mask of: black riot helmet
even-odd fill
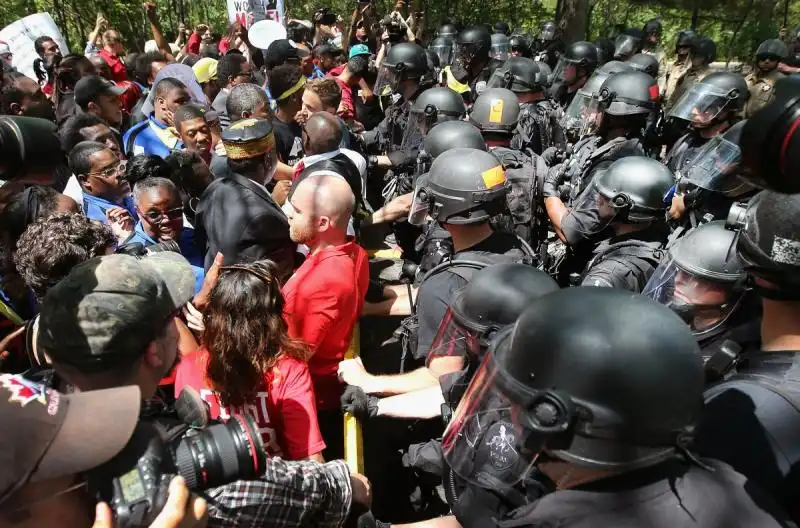
[[[441,224],[475,224],[488,222],[490,218],[503,211],[506,206],[506,196],[510,189],[503,167],[496,157],[487,152],[475,149],[457,148],[443,153],[435,159],[427,176],[417,178],[408,222],[415,226],[424,224],[428,216]]]
[[[740,305],[746,291],[746,272],[734,249],[736,232],[725,227],[725,221],[720,220],[703,224],[691,230],[672,245],[643,290],[643,294],[669,307],[686,322],[697,339],[702,340],[720,334],[725,328],[725,324]]]
[[[519,56],[529,58],[532,56],[531,47],[528,39],[521,35],[512,35],[509,40],[509,45],[510,49],[509,54],[512,56]]]
[[[697,187],[722,194],[727,197],[736,199],[752,192],[756,189],[754,185],[739,177],[741,172],[742,154],[740,145],[742,132],[748,120],[744,120],[736,123],[722,134],[714,136],[696,153],[685,175],[687,181]]]
[[[470,122],[480,129],[483,134],[492,133],[513,134],[519,118],[520,108],[516,94],[509,90],[502,88],[491,88],[484,91],[476,100],[472,107],[470,114]]]
[[[434,159],[446,151],[457,148],[467,148],[481,150],[487,150],[481,131],[474,125],[465,121],[449,121],[440,124],[432,128],[425,138],[423,143],[425,152]]]
[[[457,445],[475,440],[475,423],[493,415],[511,415],[520,426],[525,438],[515,438],[516,447],[541,455],[519,470],[524,474],[536,460],[548,455],[581,466],[607,470],[626,471],[657,465],[687,448],[703,410],[704,369],[697,343],[681,319],[665,307],[641,296],[615,289],[582,287],[562,289],[540,298],[524,311],[514,326],[501,332],[492,344],[444,434],[442,446],[446,461],[462,477],[469,472],[457,461],[470,455],[462,455]]]
[[[561,122],[563,128],[571,134],[581,136],[595,132],[599,124],[600,108],[598,96],[601,88],[607,79],[614,74],[626,71],[633,71],[632,66],[628,63],[612,60],[597,68],[582,87],[576,92],[571,103],[564,112]]]
[[[750,95],[747,83],[742,75],[738,73],[725,71],[710,74],[684,92],[670,110],[670,117],[687,121],[695,128],[705,128],[723,119],[731,119],[737,112],[741,111]]]
[[[631,57],[633,55],[641,51],[645,37],[643,31],[635,28],[629,28],[615,39],[614,59],[624,61]]]
[[[645,53],[636,53],[625,62],[638,71],[642,71],[655,78],[657,78],[659,74],[659,63],[657,58],[653,55]]]
[[[453,40],[446,37],[437,37],[431,41],[428,47],[428,50],[434,52],[438,56],[440,68],[450,64],[452,59],[453,45]]]
[[[643,31],[647,36],[656,36],[660,37],[662,33],[662,23],[657,19],[651,19],[644,24]]]
[[[495,70],[487,84],[487,88],[506,88],[518,94],[543,92],[547,84],[547,75],[541,71],[538,63],[529,58],[521,57],[509,57],[504,63]]]
[[[658,220],[663,220],[665,210],[664,197],[675,182],[674,175],[665,165],[645,156],[629,156],[617,160],[604,171],[598,173],[593,179],[590,185],[576,201],[574,210],[597,208],[599,203],[600,216],[607,224],[612,222],[633,224],[638,223],[648,223]]]
[[[458,37],[459,31],[457,27],[453,24],[447,23],[440,26],[436,33],[437,37],[441,37],[448,38],[454,40]]]
[[[800,180],[796,176],[797,167],[800,167],[800,127],[796,126],[800,118],[800,75],[791,75],[777,81],[774,86],[775,101],[754,114],[743,128],[740,143],[742,150],[743,172],[742,177],[758,187],[786,193],[800,193]]]
[[[593,42],[598,52],[598,64],[602,65],[612,60],[614,56],[614,52],[615,48],[614,41],[606,37],[599,37]]]
[[[554,22],[548,21],[543,25],[539,34],[539,39],[543,42],[549,42],[554,40],[557,32],[557,27]]]
[[[428,61],[425,49],[415,43],[406,42],[397,44],[391,47],[382,61],[374,87],[374,92],[379,95],[384,95],[384,90],[388,87],[395,91],[404,80],[420,80],[428,71]]]
[[[457,41],[459,48],[469,48],[475,57],[484,57],[488,58],[492,43],[492,38],[490,33],[487,28],[481,25],[478,25],[467,28],[458,34]]]
[[[599,103],[605,114],[615,116],[648,115],[655,108],[659,95],[659,88],[655,79],[646,73],[638,71],[628,71],[611,75],[603,84],[598,94]]]
[[[423,91],[414,102],[411,107],[405,129],[401,147],[402,150],[417,148],[426,135],[435,125],[447,121],[463,119],[466,115],[466,107],[460,94],[447,87],[434,87]]]
[[[682,30],[680,31],[676,40],[676,54],[679,48],[689,48],[690,51],[694,50],[697,44],[698,36],[693,30],[686,29],[688,30]]]
[[[778,39],[769,39],[760,44],[756,52],[756,60],[769,59],[774,59],[780,61],[785,60],[789,54],[788,46],[782,41]]]
[[[432,359],[466,354],[466,359],[480,361],[488,348],[491,338],[504,328],[515,323],[521,313],[537,299],[559,289],[558,285],[547,273],[527,265],[518,263],[504,263],[490,266],[475,273],[465,287],[457,292],[439,326],[439,330],[432,343],[426,362],[429,366]]]
[[[493,58],[504,61],[508,58],[510,49],[510,38],[504,33],[493,33],[491,36],[491,45],[490,56]]]
[[[596,46],[593,43],[584,41],[577,41],[568,46],[564,54],[560,56],[553,74],[554,79],[560,79],[568,84],[572,84],[582,78],[590,76],[598,64],[598,54]],[[575,67],[576,71],[570,75],[567,74],[567,67],[571,65]]]
[[[768,191],[763,191],[750,200],[745,214],[744,223],[737,241],[736,249],[746,271],[757,278],[769,282],[767,286],[761,286],[757,280],[752,287],[760,296],[774,300],[800,301],[800,194],[786,195]]]
[[[494,33],[499,34],[511,35],[511,28],[507,22],[500,21],[500,22],[495,23],[494,28]]]
[[[709,64],[715,61],[717,52],[716,43],[711,39],[707,37],[701,37],[696,40],[696,44],[692,58],[695,59],[702,59],[705,64]]]

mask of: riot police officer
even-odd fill
[[[746,280],[747,276],[741,261],[732,249],[735,243],[736,230],[726,228],[725,221],[719,220],[700,225],[672,244],[644,289],[643,294],[667,306],[683,319],[698,341],[706,365],[707,381],[717,381],[729,372],[741,355],[760,345],[759,318],[753,309]]]
[[[480,130],[491,153],[501,161],[511,188],[507,198],[509,216],[495,219],[495,227],[499,230],[514,233],[536,249],[547,236],[547,228],[538,191],[548,169],[543,159],[533,153],[510,148],[512,137],[521,113],[515,93],[502,88],[492,88],[483,93],[474,104],[469,121]]]
[[[458,148],[468,148],[482,150],[486,150],[485,142],[479,129],[473,124],[466,121],[457,120],[459,121],[447,121],[437,125],[426,135],[423,144],[425,153],[431,161],[435,159],[443,153],[451,149]],[[423,171],[418,171],[418,175],[429,171],[430,167],[426,166]]]
[[[576,93],[571,103],[565,110],[561,119],[561,124],[568,139],[572,142],[577,142],[584,136],[596,130],[596,116],[592,116],[596,111],[597,97],[602,86],[611,75],[622,72],[634,70],[630,64],[612,60],[597,68],[589,79]]]
[[[428,47],[429,50],[435,52],[439,59],[439,66],[443,68],[452,62],[453,40],[446,37],[435,37],[430,43]]]
[[[376,128],[364,133],[364,140],[369,154],[385,154],[400,148],[410,106],[422,89],[420,81],[428,71],[427,58],[424,48],[414,43],[400,43],[391,48],[382,62],[374,88],[376,94],[393,93],[399,96],[386,110],[386,116]],[[370,163],[371,167],[392,168],[392,162],[384,155],[381,159],[373,159]]]
[[[771,39],[760,43],[756,53],[756,64],[752,73],[747,76],[746,80],[750,90],[750,98],[745,108],[745,117],[749,118],[756,112],[771,103],[775,99],[774,84],[784,76],[778,69],[778,64],[786,59],[788,55],[788,47],[781,40]]]
[[[464,30],[458,35],[456,53],[450,66],[443,67],[441,85],[448,87],[462,95],[467,103],[472,103],[485,88],[487,81],[491,73],[493,63],[490,55],[491,43],[491,34],[485,27],[478,25]]]
[[[447,23],[442,25],[437,29],[436,36],[440,38],[445,38],[449,39],[453,41],[457,38],[459,30],[453,23]]]
[[[703,145],[692,158],[676,187],[679,198],[672,201],[679,201],[680,215],[677,214],[678,206],[672,209],[674,219],[681,218],[681,226],[685,229],[710,220],[722,220],[727,218],[733,204],[737,202],[746,202],[757,192],[757,188],[745,180],[737,177],[741,172],[741,161],[742,157],[740,145],[742,132],[747,120],[735,124],[722,134],[716,136]]]
[[[674,173],[682,172],[698,151],[709,139],[723,132],[738,120],[738,115],[744,107],[749,95],[747,84],[743,76],[734,72],[718,72],[710,75],[690,88],[669,110],[669,116],[673,119],[681,120],[689,123],[689,131],[675,142],[664,161]]]
[[[753,292],[760,297],[763,311],[761,322],[761,350],[746,356],[736,367],[737,373],[706,391],[706,415],[699,428],[695,446],[700,454],[724,461],[775,497],[795,521],[800,520],[800,489],[793,484],[800,479],[800,449],[796,440],[800,425],[800,383],[796,374],[800,364],[800,339],[797,328],[800,306],[800,264],[797,249],[800,245],[800,195],[785,195],[763,190],[749,204],[736,245],[736,250],[749,276]]]
[[[614,74],[606,79],[595,101],[594,110],[586,115],[585,119],[592,120],[597,131],[577,143],[569,159],[550,168],[543,190],[547,213],[559,239],[574,248],[584,241],[590,240],[600,234],[603,228],[597,216],[568,210],[562,199],[562,181],[567,183],[565,197],[568,201],[576,198],[588,185],[596,173],[605,169],[615,161],[626,156],[645,156],[641,140],[642,131],[648,117],[655,107],[657,96],[656,80],[643,72],[631,71]],[[583,269],[585,262],[579,260],[579,269]]]
[[[655,57],[657,62],[657,69],[660,73],[660,77],[656,77],[659,82],[659,86],[663,92],[665,87],[664,82],[664,76],[667,70],[667,65],[666,54],[660,45],[660,42],[663,28],[661,22],[657,19],[651,19],[645,23],[643,30],[646,36],[642,49],[642,53]]]
[[[522,35],[515,34],[510,37],[509,44],[509,55],[513,57],[519,57],[532,58],[531,46],[526,37]]]
[[[613,41],[607,37],[599,37],[593,41],[593,42],[598,52],[598,65],[603,65],[612,60],[613,60],[615,46]]]
[[[599,244],[581,277],[581,285],[618,288],[638,293],[642,291],[658,265],[668,233],[665,222],[665,206],[663,198],[674,182],[674,176],[664,165],[648,157],[631,156],[617,160],[606,170],[598,174],[573,206],[572,211],[598,211],[601,224],[611,228],[613,235]]]
[[[746,479],[725,465],[709,459],[700,464],[687,450],[702,414],[703,368],[696,342],[680,318],[666,308],[647,298],[605,288],[569,288],[544,296],[524,312],[514,326],[498,334],[444,434],[442,447],[446,462],[455,474],[470,484],[452,509],[459,523],[466,528],[508,526],[524,527],[657,526],[715,528],[719,526],[776,528],[785,525],[772,517],[782,515],[764,495],[745,487]],[[533,468],[554,484],[555,491],[505,514],[498,506],[498,496],[509,496],[508,489],[522,483]],[[488,452],[482,457],[477,445],[486,446]]]
[[[508,263],[492,265],[476,272],[464,288],[456,293],[440,324],[426,361],[426,367],[433,377],[438,379],[438,386],[406,393],[402,398],[396,396],[386,399],[369,396],[361,389],[355,390],[355,386],[349,387],[342,398],[343,409],[362,418],[381,416],[408,418],[427,418],[441,414],[446,425],[462,397],[484,357],[491,340],[499,331],[514,323],[522,312],[538,299],[559,289],[554,280],[541,270],[523,264]]]
[[[510,38],[504,33],[498,33],[496,32],[491,35],[491,42],[490,57],[499,61],[504,61],[508,58],[510,50]]]
[[[554,22],[548,21],[542,27],[537,38],[532,45],[534,57],[537,62],[545,62],[551,69],[555,68],[561,54],[563,54],[565,49],[565,45],[563,41],[557,37],[558,30]]]
[[[554,81],[550,92],[553,99],[564,108],[568,106],[577,92],[586,82],[598,65],[598,56],[597,49],[592,43],[584,41],[572,43],[560,58],[559,63],[553,74]]]
[[[641,52],[645,36],[644,32],[636,28],[630,28],[615,38],[614,60],[625,61],[635,54]]]
[[[522,57],[510,57],[503,65],[497,68],[487,84],[487,88],[504,88],[510,90],[516,94],[520,109],[519,119],[512,143],[512,148],[519,150],[530,150],[539,155],[547,148],[554,146],[564,149],[565,139],[558,119],[559,109],[545,94],[547,77],[540,69],[537,63],[530,59]]]
[[[670,102],[675,99],[674,93],[688,70],[691,66],[691,57],[697,46],[698,35],[693,30],[682,30],[678,35],[675,46],[675,58],[667,67],[663,73],[664,79],[660,86],[663,94],[662,98],[666,107],[670,106]]]
[[[405,151],[411,151],[415,160],[421,142],[434,126],[443,122],[463,119],[467,112],[463,99],[459,94],[448,88],[442,87],[434,87],[426,90],[419,95],[412,105],[410,109],[401,147]]]

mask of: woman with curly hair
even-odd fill
[[[322,461],[321,453],[325,447],[319,428],[314,393],[306,359],[307,351],[303,344],[290,338],[283,317],[284,300],[276,274],[276,265],[269,260],[254,263],[223,266],[204,313],[203,348],[182,358],[177,370],[175,386],[176,396],[186,386],[196,389],[210,406],[212,417],[227,420],[232,413],[248,413],[258,425],[268,454],[292,460],[309,459]]]

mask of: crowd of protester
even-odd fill
[[[152,420],[165,439],[185,399],[196,395],[213,424],[249,417],[267,458],[252,454],[256,473],[202,488],[183,477],[163,481],[166,499],[129,526],[336,526],[399,527],[584,526],[792,526],[798,518],[795,455],[786,455],[775,470],[740,461],[745,445],[721,451],[715,445],[728,423],[700,422],[705,367],[708,328],[732,328],[732,313],[763,326],[754,350],[797,351],[797,281],[797,216],[794,196],[759,190],[770,185],[703,187],[692,170],[733,178],[742,165],[737,124],[781,103],[778,85],[799,66],[784,43],[759,46],[753,74],[715,85],[713,41],[681,33],[671,63],[660,46],[661,23],[620,32],[615,41],[563,43],[550,23],[534,39],[512,32],[507,24],[426,28],[424,17],[401,0],[381,19],[372,3],[358,3],[349,24],[324,6],[309,21],[288,19],[286,36],[259,50],[238,21],[218,39],[208,24],[180,25],[173,43],[164,35],[153,4],[143,6],[153,39],[132,53],[101,13],[82,53],[69,53],[45,35],[36,40],[35,80],[15,70],[8,46],[1,42],[0,143],[0,380],[4,473],[0,490],[0,526],[113,526],[124,513],[96,479],[121,476],[95,469],[122,459]],[[730,234],[718,281],[738,272],[720,300],[681,299],[687,315],[656,281],[677,266],[679,249],[715,227]],[[783,213],[768,264],[731,264],[766,207]],[[349,357],[358,342],[379,343],[384,337],[396,345],[398,368],[375,370],[369,360]],[[344,413],[363,421],[367,467],[344,462],[354,440]],[[798,420],[764,444],[798,446]],[[744,373],[741,347],[714,382]],[[729,210],[750,200],[745,223],[728,219]],[[549,441],[514,440],[523,425]],[[667,473],[680,484],[664,489],[647,490]],[[713,412],[745,420],[718,398]],[[693,525],[672,510],[670,488]],[[789,131],[780,155],[784,172],[793,134]],[[121,496],[128,500],[135,487],[123,477]],[[387,279],[383,259],[403,269]],[[530,399],[512,398],[540,382]],[[702,457],[692,454],[695,428]],[[693,256],[717,246],[696,244]]]

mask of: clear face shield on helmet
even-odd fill
[[[741,150],[738,144],[732,142],[719,135],[709,140],[696,155],[686,173],[685,177],[688,182],[700,188],[719,193],[729,197],[737,197],[753,189],[752,185],[737,177],[741,163]]]
[[[402,70],[403,63],[399,63],[397,66],[393,67],[382,65],[377,75],[375,84],[373,90],[374,93],[380,97],[387,96],[397,92],[403,79]]]
[[[451,63],[453,56],[453,45],[432,45],[428,48],[432,51],[439,57],[439,66],[443,68]]]
[[[476,328],[470,328],[450,305],[441,322],[426,359],[426,367],[430,368],[432,363],[435,359],[448,358],[464,358],[465,362],[478,361],[481,355],[481,347],[488,345],[482,338],[486,332]]]
[[[714,281],[689,271],[679,265],[671,253],[663,259],[643,290],[644,295],[668,307],[685,321],[694,335],[699,340],[714,334],[726,321],[736,308],[743,297],[742,292],[735,291],[733,283],[728,282]]]
[[[505,61],[509,57],[510,49],[510,42],[505,42],[501,43],[492,44],[490,50],[490,57],[498,60]]]
[[[501,493],[522,481],[530,474],[535,462],[535,454],[525,449],[528,433],[520,422],[525,410],[513,402],[497,388],[497,379],[506,376],[495,363],[493,352],[489,351],[486,355],[456,410],[443,436],[442,447],[444,458],[449,466],[458,477],[472,484]]]
[[[421,174],[416,178],[411,205],[409,210],[408,223],[417,226],[424,226],[427,222],[431,209],[432,197],[427,187],[429,178],[429,174]]]
[[[616,37],[614,45],[614,58],[617,60],[625,61],[638,51],[637,49],[640,41],[631,35],[622,34]]]
[[[495,70],[487,82],[486,89],[494,88],[498,88],[511,89],[514,82],[514,76],[510,71],[501,66]]]
[[[585,91],[579,90],[575,95],[572,101],[565,111],[561,123],[564,130],[574,137],[581,137],[593,134],[598,130],[602,120],[603,109],[597,96]]]
[[[574,199],[572,204],[563,218],[562,223],[570,216],[569,221],[574,223],[575,228],[584,236],[592,236],[598,234],[611,224],[619,213],[622,206],[615,205],[615,201],[628,203],[626,199],[614,198],[606,198],[593,183],[588,186]]]
[[[548,42],[554,40],[555,36],[556,28],[550,25],[546,25],[548,26],[543,27],[540,33],[540,39],[544,42]]]
[[[683,94],[669,112],[671,117],[688,121],[693,127],[703,128],[711,125],[714,121],[724,110],[728,104],[729,100],[728,94],[723,92],[717,88],[701,82],[692,86],[688,91]]]
[[[400,149],[405,151],[420,148],[424,139],[430,131],[437,123],[447,121],[459,119],[460,116],[452,115],[448,115],[441,113],[433,105],[429,105],[421,111],[410,110]]]

